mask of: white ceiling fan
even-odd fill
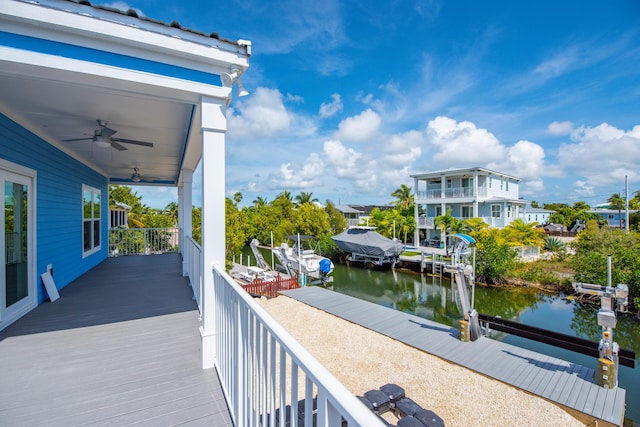
[[[94,134],[92,137],[69,139],[62,141],[67,142],[87,140],[92,140],[97,146],[105,148],[112,147],[119,151],[124,151],[128,149],[119,143],[123,143],[149,147],[153,147],[153,143],[114,137],[112,137],[117,131],[107,127],[108,122],[98,119],[97,122],[101,128],[94,130]]]
[[[161,178],[152,177],[148,177],[140,175],[139,170],[139,168],[135,167],[134,166],[134,171],[131,176],[131,181],[136,182],[152,182],[159,179]]]

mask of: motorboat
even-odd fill
[[[393,268],[403,250],[401,242],[387,238],[376,232],[376,227],[353,226],[332,238],[340,249],[349,254],[346,261],[360,263],[372,267],[388,267]]]

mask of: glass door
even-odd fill
[[[0,169],[0,191],[2,195],[3,205],[0,237],[3,241],[0,247],[3,253],[4,262],[1,267],[0,276],[2,281],[0,289],[0,327],[11,322],[35,305],[33,279],[30,274],[32,262],[31,243],[32,239],[30,203],[31,178]]]

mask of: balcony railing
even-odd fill
[[[187,275],[193,290],[194,296],[200,312],[202,312],[202,295],[203,279],[202,275],[203,271],[202,264],[202,247],[190,236],[186,236],[185,243],[182,251],[183,259],[187,266]]]
[[[177,252],[179,243],[179,230],[176,226],[171,228],[113,228],[109,229],[109,256],[112,257],[124,255],[145,255]]]
[[[473,187],[455,187],[453,188],[445,188],[444,198],[440,189],[428,189],[425,191],[417,191],[417,199],[422,200],[446,199],[463,198],[469,198],[474,197]],[[479,197],[487,197],[487,189],[483,187],[479,187],[477,192]]]
[[[216,366],[235,424],[241,426],[314,426],[341,426],[343,419],[350,426],[383,426],[382,421],[349,391],[258,304],[221,268],[213,266],[216,319]],[[302,414],[298,421],[299,410]]]

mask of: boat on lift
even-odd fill
[[[303,240],[309,244],[314,238],[314,236],[296,235],[294,236],[286,236],[287,239],[294,242],[291,246],[284,241],[279,247],[274,247],[260,246],[259,242],[256,238],[251,241],[250,246],[260,267],[267,269],[268,265],[264,259],[258,248],[271,250],[279,262],[279,267],[277,270],[291,277],[298,277],[301,286],[308,284],[320,284],[325,285],[333,281],[333,277],[330,276],[334,269],[334,264],[330,259],[318,254],[312,249],[303,249]]]
[[[360,226],[351,226],[346,230],[332,238],[340,249],[349,254],[346,261],[351,262],[362,263],[366,266],[383,268],[386,267],[393,268],[403,250],[401,242],[387,238],[376,232],[376,227]]]

